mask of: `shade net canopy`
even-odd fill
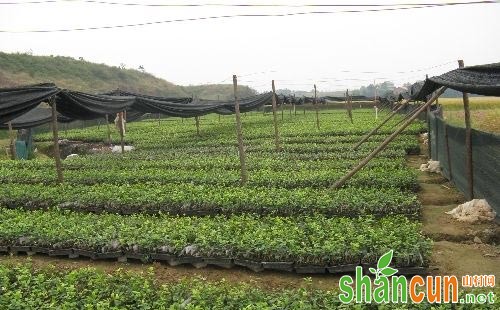
[[[96,95],[73,91],[63,90],[56,96],[57,111],[63,115],[70,118],[82,120],[89,120],[99,118],[107,114],[113,114],[121,112],[131,108],[135,101],[135,97],[129,96],[120,96]]]
[[[493,64],[481,65],[462,68],[450,71],[439,76],[428,78],[419,90],[412,95],[412,99],[423,101],[436,90],[443,86],[459,91],[469,93],[488,96],[500,96],[500,63],[495,63]]]
[[[43,125],[52,122],[52,111],[50,107],[41,107],[39,106],[26,113],[10,121],[13,129],[26,129],[35,127]],[[73,119],[63,116],[59,114],[57,118],[58,122],[63,123],[67,123],[73,121]],[[0,128],[4,129],[8,128],[8,124],[0,124]]]
[[[42,101],[46,101],[51,97],[59,93],[61,91],[54,84],[48,83],[39,84],[10,88],[4,88],[0,89],[0,124],[3,124],[12,120],[28,112],[38,106]]]

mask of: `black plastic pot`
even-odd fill
[[[96,253],[92,251],[77,249],[73,249],[74,256],[75,255],[80,256],[87,257],[94,260],[95,258],[96,260]]]
[[[124,256],[128,259],[140,260],[140,261],[145,263],[150,261],[150,259],[148,255],[143,253],[130,252],[126,252],[125,251]]]
[[[349,273],[354,272],[356,267],[359,265],[357,264],[348,264],[346,265],[331,266],[327,267],[327,269],[330,274]]]
[[[264,269],[268,270],[272,270],[283,271],[292,272],[293,270],[293,262],[262,262],[262,265]]]
[[[151,255],[151,259],[156,261],[160,261],[169,262],[173,259],[177,257],[176,256],[171,254],[161,253],[152,253]]]
[[[123,252],[119,251],[112,251],[114,252],[96,253],[95,254],[96,259],[114,259],[122,256],[123,254]]]
[[[47,254],[49,253],[49,249],[44,247],[40,247],[34,246],[32,248],[31,246],[31,251],[39,254]]]
[[[207,264],[216,266],[229,269],[230,267],[231,269],[234,265],[234,263],[232,259],[228,258],[203,258],[203,261]]]
[[[72,249],[55,249],[53,250],[49,250],[48,255],[51,256],[68,256],[74,253]]]
[[[296,273],[303,274],[323,274],[327,272],[327,267],[325,266],[310,265],[308,266],[295,266],[295,269]]]
[[[202,264],[204,263],[202,258],[201,257],[187,256],[176,256],[169,262],[171,266],[175,266],[183,264]]]
[[[29,246],[11,246],[10,248],[10,252],[14,253],[16,255],[21,252],[22,253],[32,252],[31,251],[31,247]]]
[[[263,270],[264,270],[262,263],[248,260],[240,259],[235,259],[234,262],[235,265],[242,266],[250,269],[255,272],[259,272]]]

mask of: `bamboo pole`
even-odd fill
[[[362,144],[367,140],[374,134],[385,124],[393,117],[395,116],[400,109],[407,104],[408,101],[407,101],[404,103],[394,111],[381,123],[371,131],[367,134],[355,145],[353,149],[356,150],[358,149],[361,144]]]
[[[447,162],[449,173],[449,180],[451,181],[453,177],[452,176],[452,170],[450,153],[449,142],[449,138],[448,134],[447,125],[448,124],[444,123],[444,128],[445,142],[445,146],[447,157]]]
[[[374,157],[380,152],[396,137],[408,126],[416,119],[418,115],[422,112],[438,98],[446,89],[446,87],[440,87],[437,91],[428,102],[427,102],[411,117],[393,133],[388,137],[373,151],[364,159],[358,163],[358,165],[338,181],[330,188],[336,189],[342,186],[354,175],[360,170]]]
[[[314,84],[314,102],[316,113],[316,123],[318,131],[320,129],[319,112],[317,102],[317,91],[316,84]]]
[[[273,120],[275,136],[275,141],[276,151],[280,151],[281,149],[280,143],[279,132],[278,128],[276,111],[277,107],[276,101],[275,86],[274,80],[272,80],[272,89],[273,93],[272,100]]]
[[[124,129],[123,116],[123,112],[120,112],[119,115],[119,127],[120,139],[122,155],[124,152],[124,146],[125,148],[124,141]]]
[[[470,111],[469,102],[469,98],[468,94],[464,92],[463,95],[464,112],[465,124],[465,134],[466,166],[466,173],[468,184],[468,189],[466,195],[469,200],[474,198],[473,183],[473,175],[472,156],[471,125]],[[459,68],[464,68],[464,60],[458,60]]]
[[[64,181],[63,177],[62,166],[61,162],[59,145],[58,140],[59,140],[58,135],[58,129],[57,116],[56,103],[55,96],[50,99],[50,103],[52,112],[52,126],[53,136],[54,152],[54,156],[57,175],[57,183],[60,184]]]
[[[8,124],[8,128],[10,144],[11,159],[14,160],[16,159],[16,152],[15,137],[11,121],[9,121]]]
[[[237,76],[233,74],[233,83],[235,103],[235,112],[236,126],[238,146],[240,162],[241,170],[241,184],[244,185],[247,181],[248,177],[247,172],[245,160],[245,154],[243,142],[242,132],[241,119],[240,114],[239,103],[237,93]]]
[[[105,117],[107,128],[107,132],[108,144],[111,145],[111,132],[109,122],[108,116],[106,113]]]

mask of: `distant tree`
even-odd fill
[[[124,63],[120,63],[119,68],[121,69],[125,69],[126,65]]]
[[[83,57],[81,57],[77,58],[81,61],[85,61]]]
[[[144,74],[145,70],[143,65],[139,65],[138,69],[142,72],[143,72]]]

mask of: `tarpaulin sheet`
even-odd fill
[[[450,71],[439,76],[432,77],[427,79],[424,84],[418,92],[412,96],[412,99],[424,101],[431,94],[439,88],[443,86],[459,91],[469,93],[488,96],[500,96],[500,63],[496,63],[492,64],[482,65],[462,68]]]
[[[48,83],[43,84],[29,85],[28,86],[9,88],[4,88],[0,89],[0,124],[3,124],[16,118],[26,113],[36,107],[43,101],[45,101],[56,94],[60,91],[54,84]]]
[[[52,112],[51,108],[47,107],[36,107],[28,112],[10,121],[13,129],[26,129],[36,127],[48,123],[52,122]],[[66,123],[73,121],[73,119],[60,115],[58,115],[58,122]],[[0,128],[4,129],[8,128],[8,124],[0,124]]]

